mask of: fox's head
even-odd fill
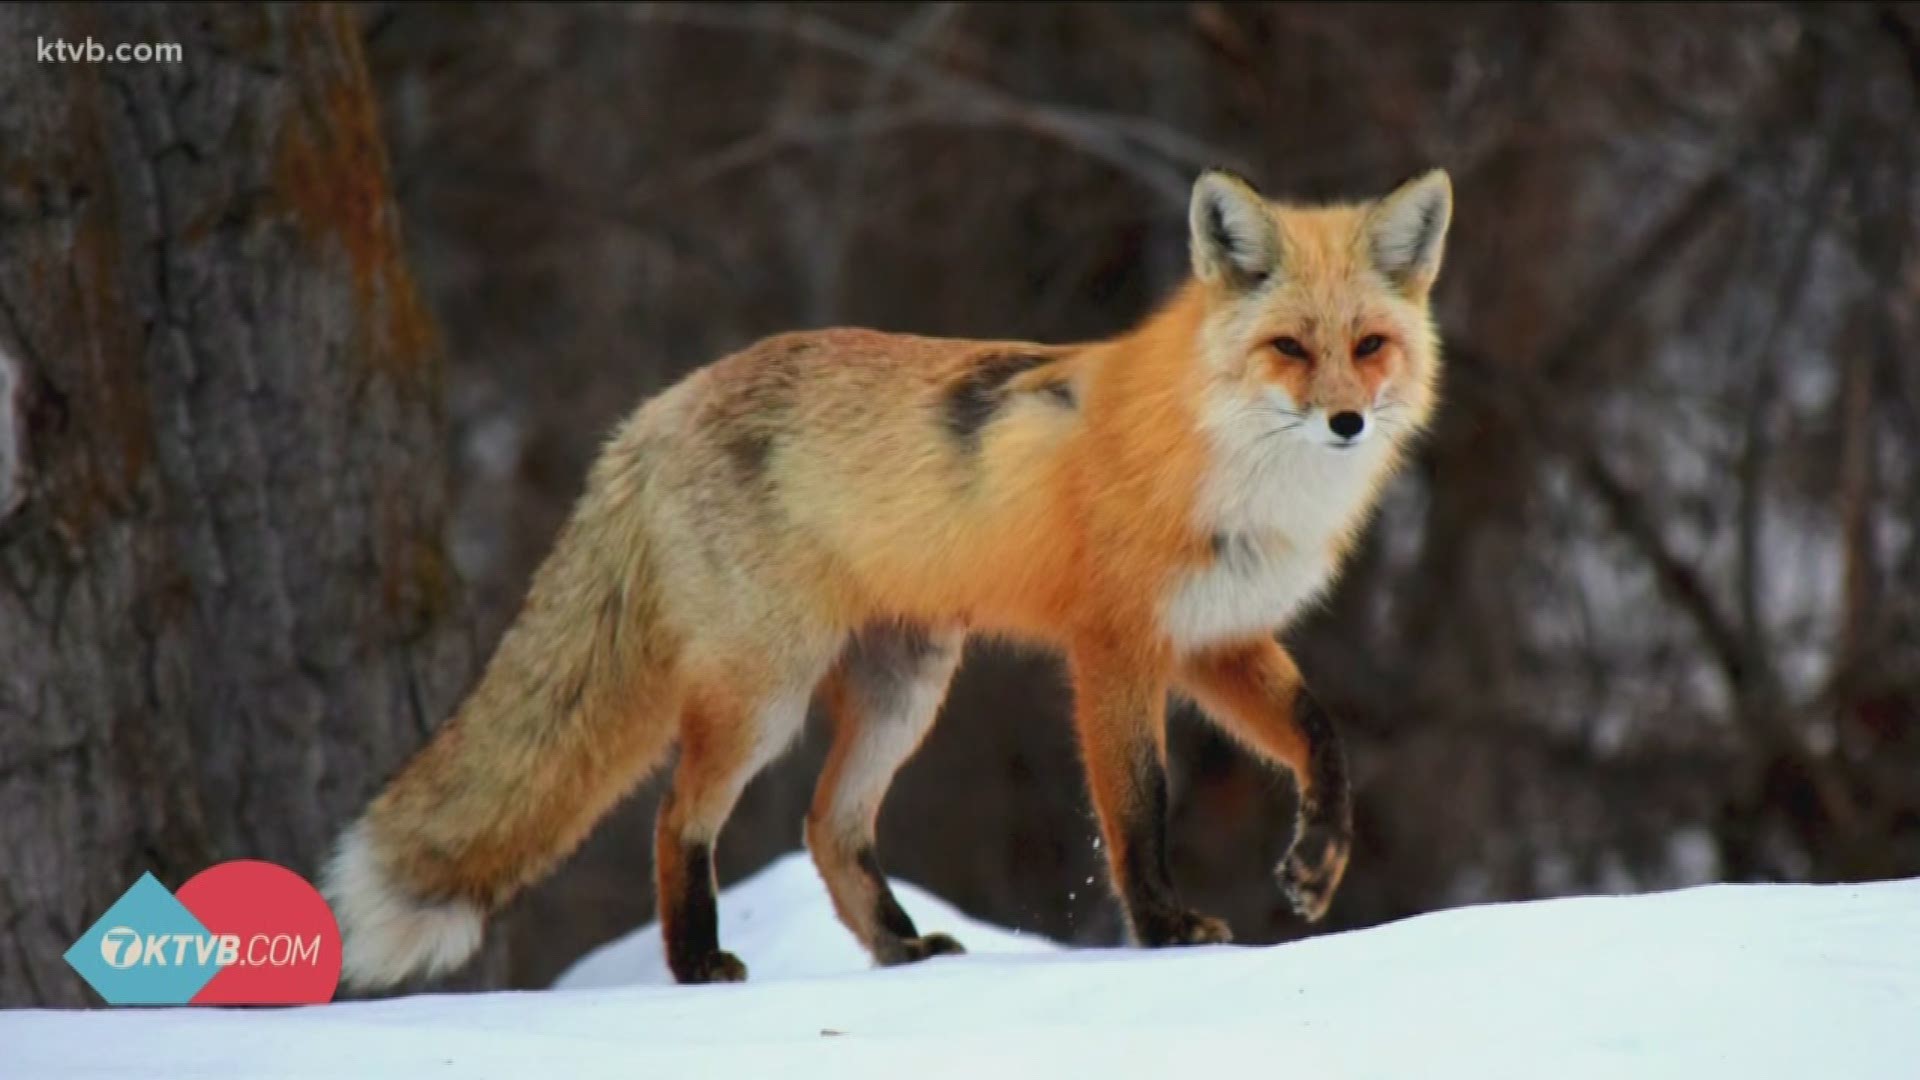
[[[1208,172],[1195,183],[1190,207],[1191,257],[1204,303],[1198,346],[1204,373],[1208,425],[1242,440],[1255,439],[1266,448],[1304,444],[1369,456],[1422,428],[1432,408],[1438,363],[1437,344],[1427,298],[1439,271],[1451,213],[1451,185],[1446,173],[1436,169],[1372,203],[1315,207],[1269,202],[1243,180],[1223,172]]]

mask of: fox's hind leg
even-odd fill
[[[914,626],[885,625],[855,634],[842,658],[824,682],[822,698],[835,726],[834,743],[812,800],[805,831],[808,847],[827,885],[839,917],[881,965],[893,965],[963,951],[958,942],[944,934],[921,935],[891,891],[875,855],[875,820],[893,775],[918,746],[934,720],[961,655],[964,636],[959,630],[933,634]]]
[[[682,715],[680,753],[671,788],[658,811],[655,840],[657,901],[670,969],[679,983],[739,982],[747,977],[744,963],[719,947],[713,852],[718,835],[748,781],[787,746],[803,725],[812,678],[785,682],[769,692],[751,693],[713,683],[693,688]]]

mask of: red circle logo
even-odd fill
[[[216,865],[192,877],[174,895],[217,939],[220,970],[192,999],[193,1004],[319,1004],[332,1000],[341,973],[342,949],[338,924],[322,896],[308,881],[284,867],[258,860],[237,860]]]

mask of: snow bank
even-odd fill
[[[1192,1075],[1205,1068],[1318,1077],[1912,1077],[1920,1074],[1920,881],[1854,886],[1720,886],[1635,898],[1590,898],[1468,908],[1268,949],[1221,947],[1165,952],[1069,951],[971,922],[922,891],[896,885],[921,928],[952,931],[974,954],[881,971],[866,969],[802,857],[788,858],[722,897],[723,935],[754,973],[745,986],[669,987],[651,928],[596,951],[547,992],[436,996],[281,1010],[145,1010],[0,1013],[0,1078],[117,1075],[201,1077],[862,1076]]]

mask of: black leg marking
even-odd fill
[[[884,936],[875,943],[875,957],[882,965],[890,966],[912,962],[938,955],[960,955],[966,952],[958,941],[948,935],[938,933],[922,936],[893,893],[872,847],[861,848],[855,857],[856,864],[867,877],[875,896],[875,919]]]
[[[1122,898],[1136,941],[1148,947],[1229,941],[1230,935],[1224,923],[1186,910],[1179,902],[1173,887],[1167,852],[1168,787],[1164,767],[1149,748],[1134,768],[1134,798],[1129,812],[1121,825],[1126,835],[1122,867],[1123,887]]]
[[[876,921],[883,930],[900,938],[912,938],[918,936],[917,928],[892,893],[887,879],[877,860],[874,850],[869,846],[861,849],[855,856],[856,864],[868,878],[875,891]]]
[[[1331,718],[1303,687],[1294,700],[1293,719],[1309,746],[1308,783],[1304,785],[1294,844],[1280,868],[1281,885],[1296,912],[1311,922],[1323,917],[1343,876],[1352,844],[1352,802],[1345,752]]]
[[[680,847],[679,895],[662,898],[674,908],[664,914],[669,965],[677,981],[686,984],[743,981],[746,974],[744,965],[735,957],[719,949],[716,899],[714,894],[711,845],[704,843],[682,843]]]
[[[1127,834],[1124,865],[1127,903],[1130,909],[1143,911],[1175,906],[1166,846],[1166,820],[1168,813],[1169,795],[1164,770],[1156,761],[1136,767],[1134,782],[1135,794],[1131,812],[1124,824]]]
[[[1331,718],[1313,696],[1303,688],[1297,694],[1294,705],[1294,721],[1309,745],[1309,772],[1312,795],[1303,806],[1303,817],[1349,825],[1351,820],[1351,797],[1345,751]]]

